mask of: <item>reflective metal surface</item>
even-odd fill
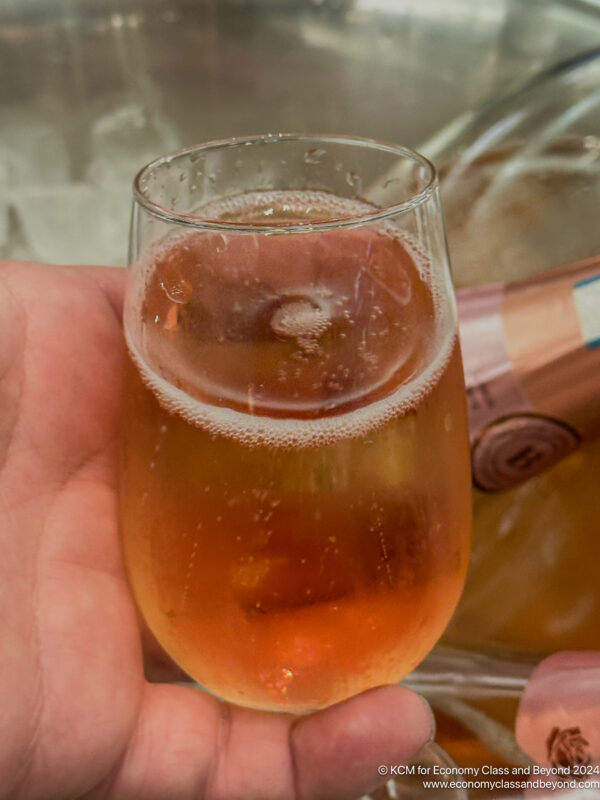
[[[6,191],[0,201],[0,255],[70,262],[124,262],[130,181],[138,166],[167,150],[208,139],[279,130],[344,132],[416,145],[457,114],[492,95],[509,90],[546,65],[594,45],[600,36],[600,10],[595,2],[554,2],[541,0],[253,0],[5,0],[0,3],[0,60],[5,78],[0,87],[0,174]]]

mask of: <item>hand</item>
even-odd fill
[[[432,716],[420,697],[399,686],[381,687],[314,715],[296,719],[288,715],[253,712],[228,705],[192,688],[144,681],[139,627],[121,561],[117,530],[116,459],[122,349],[120,303],[126,272],[107,268],[68,268],[9,262],[0,267],[0,796],[4,800],[83,798],[87,800],[293,800],[354,799],[382,783],[376,765],[403,762],[411,757],[432,735]]]

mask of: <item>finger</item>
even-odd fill
[[[120,320],[122,316],[124,294],[129,277],[130,271],[121,267],[87,266],[80,266],[69,268],[77,271],[81,274],[84,274],[96,284],[102,291],[105,295],[115,313]]]
[[[225,705],[226,714],[220,721],[214,759],[201,798],[206,800],[353,800],[382,784],[382,778],[377,769],[379,765],[405,763],[433,736],[433,715],[424,700],[407,689],[395,687],[382,687],[315,714],[299,719],[290,715],[255,711]]]
[[[413,757],[421,747],[433,738],[434,728],[433,716],[425,700],[404,687],[388,686],[372,690],[331,708],[300,720],[294,725],[291,735],[292,753],[295,765],[297,799],[302,800],[353,800],[373,790],[383,782],[377,766],[405,763]]]
[[[196,689],[171,685],[147,684],[136,729],[116,772],[87,796],[85,800],[227,800],[293,800],[295,796],[289,744],[290,715],[259,712],[227,705]]]
[[[84,799],[86,800],[203,800],[205,787],[210,776],[220,726],[222,704],[213,697],[192,688],[162,684],[146,684],[137,725],[128,747],[115,772]]]
[[[118,768],[109,779],[87,796],[87,800],[205,800],[352,800],[382,784],[377,765],[405,763],[433,736],[432,712],[420,697],[401,687],[385,687],[376,689],[326,710],[292,723],[290,715],[258,712],[229,706],[202,692],[187,687],[147,684],[136,729]]]

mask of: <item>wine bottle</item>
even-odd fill
[[[510,661],[528,663],[556,650],[600,650],[600,580],[600,516],[598,512],[598,477],[600,473],[600,435],[587,441],[595,411],[586,404],[591,416],[572,418],[569,409],[581,407],[581,397],[599,403],[597,349],[584,345],[584,335],[572,343],[576,358],[555,347],[566,319],[564,308],[572,308],[580,276],[571,280],[563,303],[543,299],[546,284],[538,284],[540,295],[527,310],[532,293],[523,293],[522,342],[534,342],[538,356],[549,366],[541,372],[531,360],[525,366],[512,359],[516,320],[505,295],[518,294],[518,284],[497,294],[495,319],[521,395],[521,402],[498,403],[473,437],[473,445],[494,422],[518,413],[558,422],[569,431],[574,452],[525,481],[502,491],[480,491],[484,479],[477,475],[473,491],[473,547],[467,585],[444,641],[468,662],[473,651],[500,659],[498,686],[504,686],[504,668]],[[600,48],[548,70],[514,93],[473,110],[419,147],[438,167],[455,286],[461,288],[540,277],[549,270],[600,254],[600,229],[597,211],[600,197]],[[482,360],[490,358],[480,330],[473,330],[472,347]],[[543,379],[541,392],[531,395],[528,377]],[[484,311],[473,296],[469,305],[476,316]],[[471,384],[490,383],[493,371]],[[528,475],[546,465],[537,460]],[[598,309],[598,299],[589,302]]]
[[[582,441],[600,434],[600,256],[519,281],[484,285],[460,290],[457,294],[472,446],[473,480],[478,488],[489,491],[505,489],[520,483],[554,464],[575,450]]]

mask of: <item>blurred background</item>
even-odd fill
[[[600,43],[600,6],[594,1],[502,0],[0,0],[0,66],[5,77],[0,87],[0,174],[4,190],[0,199],[0,256],[56,262],[122,264],[126,258],[131,179],[140,166],[164,152],[209,139],[275,131],[335,132],[367,136],[416,146],[459,114],[487,99],[511,91],[541,69]]]

